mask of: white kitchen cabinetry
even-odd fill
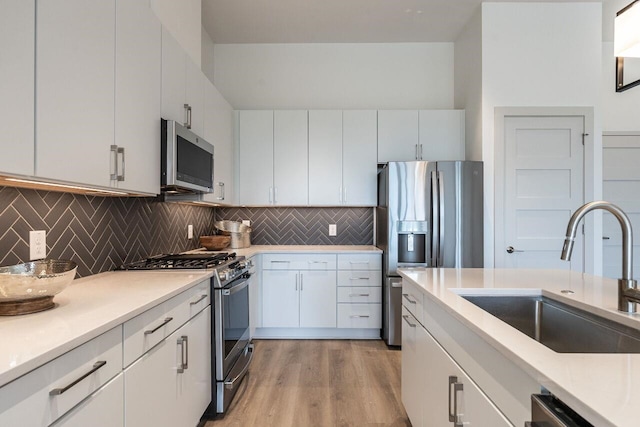
[[[263,259],[262,292],[262,328],[336,328],[336,254],[264,254]]]
[[[287,111],[274,111],[274,152],[273,163],[274,171],[273,194],[273,204],[289,206],[296,205],[308,205],[308,115],[307,111],[295,110]]]
[[[424,160],[430,161],[453,160],[464,160],[465,152],[465,115],[463,110],[379,110],[378,115],[378,162]]]
[[[352,206],[377,206],[377,157],[376,153],[377,147],[377,112],[373,110],[345,110],[343,114],[343,165],[342,169],[343,191],[342,204]]]
[[[114,142],[115,38],[115,0],[99,0],[88,2],[80,0],[51,0],[38,2],[36,21],[36,90],[37,94],[36,113],[36,175],[47,178],[103,186],[112,186],[111,174],[114,170],[111,166],[112,157],[110,149]],[[81,9],[82,17],[77,14]]]
[[[4,126],[3,137],[0,141],[0,172],[12,174],[29,175],[34,175],[34,57],[35,35],[35,0],[7,0],[2,2],[2,13],[0,17],[0,49],[3,58],[0,62],[0,115],[8,126]]]
[[[124,427],[123,374],[121,373],[104,386],[95,392],[85,400],[64,416],[50,426],[53,427]]]
[[[161,109],[162,119],[173,120],[190,128],[196,135],[204,135],[204,89],[205,77],[197,65],[193,62],[168,30],[163,27],[162,32],[162,92]]]
[[[413,426],[447,426],[452,425],[453,420],[460,425],[470,425],[504,427],[514,427],[478,387],[407,309],[403,306],[402,347],[402,365],[401,390],[403,403]]]
[[[463,370],[419,323],[416,328],[421,336],[418,340],[418,354],[423,357],[417,361],[424,366],[427,360],[424,380],[425,392],[420,399],[424,426],[443,425],[448,425],[452,416],[459,425],[471,425],[501,427],[514,427]],[[451,413],[445,413],[444,408],[451,408]]]
[[[126,165],[123,159],[119,165],[123,170],[118,171],[123,177],[122,181],[116,180],[118,188],[155,194],[160,193],[160,128],[159,123],[160,111],[161,57],[161,24],[151,9],[147,0],[116,1],[115,94],[115,145],[124,149]]]
[[[376,205],[377,171],[376,161],[377,125],[376,112],[372,110],[310,110],[309,116],[309,205],[346,205],[357,206]]]
[[[308,137],[309,151],[309,205],[325,205],[334,206],[342,204],[343,197],[343,184],[342,180],[343,162],[343,112],[339,110],[309,110],[309,133]]]
[[[113,378],[122,372],[122,327],[118,326],[49,362],[20,378],[0,388],[0,426],[48,426]],[[122,389],[120,389],[120,397],[122,400]],[[117,405],[111,408],[117,411]]]
[[[378,110],[378,163],[383,163],[391,161],[400,161],[419,160],[418,152],[419,136],[418,130],[419,126],[418,110]]]
[[[338,254],[338,283],[337,307],[338,313],[337,328],[345,328],[380,329],[382,324],[382,288],[381,265],[381,254]]]
[[[238,163],[240,184],[239,195],[239,203],[245,205],[278,205],[291,206],[308,204],[308,148],[307,144],[308,122],[307,111],[293,110],[289,111],[239,111],[239,145],[240,159]]]
[[[127,366],[127,361],[133,359],[126,356],[127,330],[125,323],[125,369],[124,373],[125,413],[125,425],[129,427],[150,425],[157,426],[196,425],[211,400],[211,309],[209,305],[207,291],[199,285],[195,289],[179,295],[173,298],[180,298],[180,304],[173,304],[172,300],[167,301],[161,311],[167,312],[164,322],[159,324],[152,320],[157,313],[145,318],[146,325],[139,325],[136,317],[127,323],[140,326],[142,331],[149,331],[143,335],[152,335],[157,332],[161,333],[163,328],[170,323],[171,314],[175,315],[177,329],[166,331],[170,334],[144,352],[133,364]],[[192,316],[186,324],[178,320],[185,310]],[[208,280],[202,283],[208,285]]]
[[[36,76],[36,152],[35,175],[43,178],[106,187],[115,187],[135,192],[154,194],[159,193],[159,144],[160,24],[145,0],[118,2],[111,0],[97,0],[89,5],[75,0],[55,0],[38,3],[37,11]],[[78,19],[77,10],[83,10],[82,19]]]
[[[214,192],[203,195],[203,201],[221,204],[233,204],[235,200],[234,196],[233,175],[233,108],[222,96],[212,83],[205,79],[204,86],[205,102],[204,139],[214,145]]]
[[[239,160],[238,164],[239,172],[239,189],[238,196],[240,205],[269,205],[273,203],[273,155],[274,151],[273,140],[273,111],[267,110],[246,110],[238,112],[238,120]]]
[[[421,151],[421,159],[434,161],[461,160],[465,159],[465,110],[419,110],[419,147]]]

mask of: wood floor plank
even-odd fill
[[[275,426],[279,427],[332,426],[391,426],[396,427],[411,426],[400,399],[400,372],[401,354],[398,350],[390,349],[380,340],[254,340],[255,347],[254,360],[237,396],[225,416],[206,423],[205,427]]]

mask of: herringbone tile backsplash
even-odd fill
[[[261,245],[358,245],[373,245],[373,224],[374,212],[373,208],[344,208],[340,207],[324,208],[270,208],[216,208],[216,220],[228,219],[237,221],[250,220],[252,228],[251,240],[252,244]],[[329,224],[337,224],[337,236],[328,236],[328,230]]]
[[[38,191],[5,187],[0,187],[0,265],[11,265],[29,260],[29,230],[45,230],[47,234],[47,258],[70,259],[78,263],[78,276],[85,276],[109,270],[124,263],[137,260],[160,253],[174,253],[198,247],[198,235],[211,234],[214,216],[214,209],[161,202],[153,198],[111,198],[86,196],[66,193]],[[187,224],[193,224],[196,238],[191,240],[187,239]]]

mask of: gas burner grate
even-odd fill
[[[151,270],[174,269],[203,269],[214,268],[236,258],[236,253],[222,253],[208,254],[188,253],[186,254],[172,254],[160,255],[143,260],[137,261],[123,265],[116,269],[121,270]]]

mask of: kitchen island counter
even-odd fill
[[[547,389],[596,426],[637,426],[637,408],[640,403],[640,354],[579,354],[557,353],[532,339],[460,296],[493,294],[512,295],[543,295],[640,330],[640,315],[617,312],[617,281],[575,272],[555,270],[465,269],[400,269],[401,276],[417,287],[430,300],[516,365],[539,384]]]

